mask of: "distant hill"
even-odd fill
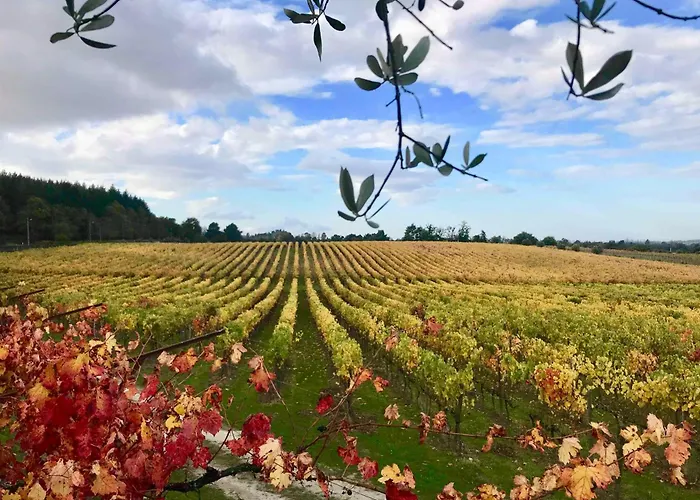
[[[76,183],[38,179],[22,175],[0,172],[0,244],[13,243],[26,243],[28,225],[30,241],[36,243],[43,241],[119,240],[164,239],[175,236],[179,226],[175,220],[156,216],[152,213],[144,200],[114,187],[107,188]]]

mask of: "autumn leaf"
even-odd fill
[[[284,461],[281,456],[277,455],[274,460],[274,465],[271,471],[269,476],[271,484],[279,491],[287,488],[291,485],[292,481],[292,475],[284,471]]]
[[[505,492],[500,491],[497,487],[491,484],[482,484],[477,488],[478,494],[475,495],[471,493],[467,493],[467,500],[505,500],[506,496]]]
[[[66,464],[61,458],[56,465],[52,467],[49,473],[50,478],[49,481],[49,488],[52,493],[60,497],[66,497],[70,495],[72,490],[71,478],[72,476],[72,463]]]
[[[623,455],[626,456],[643,446],[643,442],[641,438],[638,433],[638,429],[636,425],[632,425],[621,430],[620,434],[627,442],[623,446]]]
[[[383,388],[389,385],[389,381],[377,376],[373,381],[373,382],[376,392],[381,392],[385,389]]]
[[[169,367],[171,366],[176,357],[176,355],[167,353],[168,352],[165,351],[161,352],[157,359],[157,362],[161,365],[163,365]]]
[[[576,457],[581,449],[582,447],[578,438],[576,437],[568,437],[563,440],[561,447],[559,448],[558,455],[559,461],[566,465],[570,462],[571,458]]]
[[[419,429],[419,444],[424,444],[431,427],[431,420],[430,416],[422,412],[421,413],[421,422],[418,427]]]
[[[591,500],[596,498],[595,492],[593,491],[596,486],[600,488],[605,488],[613,481],[603,464],[597,463],[593,465],[582,465],[576,466],[571,474],[569,483],[565,486],[575,500]]]
[[[454,488],[454,483],[452,482],[443,487],[442,492],[437,495],[437,500],[461,500],[463,495],[459,491]]]
[[[446,428],[447,422],[446,415],[444,411],[440,411],[433,417],[432,422],[432,426],[434,430],[441,432]]]
[[[596,439],[601,439],[605,437],[610,438],[612,437],[606,423],[599,423],[593,422],[590,424],[593,430],[593,434]]]
[[[416,485],[414,476],[410,468],[409,468],[407,464],[404,468],[403,473],[404,479],[403,483],[409,487],[409,488],[414,489]]]
[[[139,346],[140,342],[137,338],[136,340],[132,340],[128,342],[127,349],[128,351],[132,351],[134,350]]]
[[[672,484],[676,485],[681,484],[679,485],[686,486],[686,480],[680,467],[673,467],[670,472],[670,479]]]
[[[648,440],[654,443],[654,444],[661,445],[665,443],[665,436],[666,432],[664,428],[663,422],[657,417],[653,414],[649,414],[647,417],[647,428],[644,432],[642,436],[642,440]]]
[[[394,328],[392,328],[390,333],[387,337],[385,341],[385,348],[387,352],[392,350],[398,345],[399,341],[399,336],[398,331]]]
[[[256,370],[262,369],[264,365],[264,359],[261,355],[257,355],[253,357],[248,361],[248,365],[250,369],[255,371]]]
[[[276,375],[273,373],[267,371],[263,368],[259,368],[252,371],[249,380],[250,384],[254,385],[256,392],[269,392],[269,387],[271,382],[276,379]]]
[[[282,451],[282,445],[281,441],[277,438],[269,438],[266,442],[260,446],[258,453],[259,457],[263,459],[263,463],[266,467],[270,467],[274,464],[276,459],[281,455]]]
[[[27,393],[31,402],[35,403],[40,409],[42,407],[49,396],[49,391],[44,386],[41,382],[37,382]]]
[[[319,487],[327,499],[330,498],[330,490],[328,481],[326,475],[320,470],[316,468],[316,476]]]
[[[42,485],[37,482],[30,488],[27,496],[28,500],[44,500],[46,497],[46,492]]]
[[[361,461],[356,447],[357,439],[356,437],[348,436],[347,435],[346,440],[347,447],[338,447],[337,450],[338,455],[340,456],[347,465],[358,465]]]
[[[356,390],[359,386],[368,381],[371,380],[372,374],[372,370],[365,368],[359,368],[354,374],[350,381],[350,384],[348,388],[349,392]]]
[[[386,419],[390,422],[397,420],[400,416],[399,414],[398,407],[395,403],[391,405],[387,406],[384,412],[384,415]]]
[[[250,445],[252,448],[256,448],[265,443],[270,436],[271,423],[270,419],[267,415],[260,413],[248,416],[241,429],[241,438],[245,439]]]
[[[174,370],[177,373],[188,373],[193,368],[197,361],[198,357],[193,347],[185,352],[178,354],[170,365],[170,368]]]
[[[96,476],[92,485],[91,490],[95,495],[102,496],[107,496],[122,493],[126,487],[125,483],[118,480],[105,468],[98,464],[94,464],[92,471]]]
[[[378,480],[379,482],[384,483],[388,481],[392,481],[395,483],[400,483],[404,481],[404,477],[400,469],[397,464],[393,464],[390,466],[385,466],[381,471],[381,476]]]
[[[238,364],[242,358],[243,353],[247,352],[247,349],[241,343],[237,343],[232,346],[229,360],[234,364]]]
[[[326,413],[331,410],[334,404],[333,396],[331,395],[320,396],[316,408],[316,412],[321,415]]]
[[[692,437],[691,431],[683,427],[677,427],[673,424],[669,424],[667,430],[667,437],[669,444],[665,449],[664,454],[669,464],[673,467],[680,467],[686,462],[690,455],[690,446],[688,442]]]
[[[491,451],[494,441],[494,437],[502,437],[506,435],[506,431],[504,427],[497,424],[495,424],[490,427],[488,432],[486,436],[487,441],[482,447],[481,451],[485,453]]]
[[[387,500],[418,500],[417,495],[411,491],[405,488],[401,488],[392,481],[388,480],[385,484],[385,495]]]
[[[377,462],[366,457],[363,457],[360,461],[358,465],[358,469],[362,475],[362,477],[366,480],[370,479],[378,474],[378,464]]]
[[[628,469],[635,473],[639,473],[643,472],[644,468],[651,463],[651,456],[645,449],[641,448],[630,452],[630,453],[624,455],[624,459],[625,465]]]

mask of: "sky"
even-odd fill
[[[319,63],[309,25],[292,25],[281,11],[284,6],[304,12],[306,0],[123,0],[113,11],[116,24],[92,37],[118,46],[109,50],[95,50],[73,38],[51,46],[48,36],[71,26],[59,0],[25,0],[4,5],[0,25],[0,171],[119,187],[144,198],[155,214],[177,218],[198,217],[202,224],[235,222],[245,233],[283,228],[293,232],[364,233],[372,230],[363,221],[347,222],[336,215],[344,207],[337,188],[340,166],[348,167],[357,187],[364,177],[374,173],[378,183],[389,168],[396,149],[395,108],[386,106],[394,90],[387,85],[371,93],[358,89],[352,78],[371,76],[364,59],[384,45],[382,25],[374,12],[374,0],[331,0],[328,13],[348,25],[341,34],[322,24],[324,59]],[[462,145],[470,140],[472,155],[489,154],[477,171],[488,183],[456,174],[446,177],[425,166],[394,173],[379,201],[392,200],[375,219],[390,236],[400,237],[409,223],[445,226],[467,221],[474,230],[511,237],[521,231],[572,239],[700,239],[700,23],[670,21],[627,0],[620,0],[604,24],[614,35],[585,30],[582,51],[587,81],[615,51],[634,49],[631,65],[618,80],[626,84],[614,99],[602,102],[567,98],[561,72],[567,42],[575,40],[575,26],[564,17],[575,13],[569,0],[472,0],[457,12],[430,0],[420,18],[453,47],[452,51],[432,41],[429,55],[418,71],[420,80],[410,87],[423,105],[423,120],[411,95],[402,100],[406,132],[431,144],[452,137],[447,159],[459,165]],[[392,9],[392,28],[412,48],[427,32],[405,13]],[[700,6],[697,0],[657,0],[669,13],[690,14]]]

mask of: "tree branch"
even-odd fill
[[[401,6],[403,10],[410,14],[421,26],[429,32],[431,36],[435,38],[441,44],[451,50],[454,48],[448,44],[443,40],[430,28],[411,10],[400,1],[402,0],[395,0]]]
[[[671,14],[662,10],[661,8],[656,7],[641,0],[631,0],[635,3],[647,9],[652,11],[661,16],[676,20],[685,21],[697,20],[700,19],[700,14],[696,15],[688,16],[682,16]]]
[[[184,492],[197,491],[206,485],[214,483],[219,480],[226,477],[234,476],[241,473],[248,472],[259,472],[261,468],[252,464],[247,463],[243,463],[221,470],[212,467],[208,467],[205,474],[194,480],[169,484],[164,489],[168,491]]]

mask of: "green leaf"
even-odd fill
[[[433,165],[432,159],[427,148],[423,143],[418,142],[413,145],[414,154],[419,161],[428,165],[432,167]]]
[[[72,17],[75,12],[74,0],[65,0],[66,6],[64,10]]]
[[[453,5],[453,9],[456,10],[460,10],[464,5],[464,1],[462,0],[457,0]]]
[[[463,152],[463,157],[465,168],[468,164],[469,166],[470,150],[470,143],[471,142],[467,141],[464,147]]]
[[[320,27],[320,22],[315,25],[313,37],[315,47],[316,47],[319,59],[320,60],[321,60],[322,54],[322,41]]]
[[[610,89],[599,93],[583,96],[596,101],[600,101],[610,99],[616,95],[621,89],[624,85],[624,83],[620,83]]]
[[[412,50],[406,59],[402,69],[405,72],[411,71],[417,68],[425,59],[429,51],[430,45],[430,39],[428,36],[424,36]]]
[[[330,26],[337,31],[341,32],[345,30],[346,28],[345,24],[338,20],[327,15],[326,14],[326,19]]]
[[[617,2],[613,2],[603,13],[598,16],[597,20],[599,21],[603,19],[616,5]]]
[[[584,16],[585,17],[589,19],[591,18],[591,12],[590,8],[585,0],[581,0],[579,4],[581,12]]]
[[[445,165],[446,166],[438,167],[438,171],[444,176],[448,176],[452,173],[453,169],[451,166]]]
[[[388,199],[387,201],[380,206],[380,208],[375,211],[370,217],[370,219],[377,215],[390,201],[392,199]]]
[[[396,81],[399,86],[406,86],[411,85],[416,82],[418,78],[418,74],[414,72],[408,73],[399,75]]]
[[[381,86],[382,84],[378,82],[373,81],[358,77],[357,76],[354,80],[358,87],[366,91],[371,91],[375,90]]]
[[[78,12],[78,16],[82,16],[100,7],[105,4],[108,0],[87,0],[81,7]]]
[[[600,70],[586,85],[583,90],[584,94],[601,87],[605,85],[621,74],[627,67],[632,58],[633,50],[627,50],[616,53],[608,59]]]
[[[590,20],[595,21],[601,12],[605,5],[605,0],[594,0],[593,2],[593,6],[590,15]]]
[[[378,223],[375,222],[370,220],[366,220],[367,224],[371,227],[375,229],[377,229],[380,227]]]
[[[339,182],[341,196],[346,206],[353,214],[357,214],[358,211],[356,206],[354,193],[354,189],[350,173],[345,167],[341,167]]]
[[[391,54],[389,56],[389,64],[398,71],[403,68],[404,60],[403,58],[406,48],[404,47],[401,34],[397,35],[392,43],[393,58]]]
[[[285,8],[283,10],[285,14],[293,23],[295,20],[299,15],[300,14],[295,11],[291,9]]]
[[[411,161],[410,147],[406,146],[406,150],[404,158],[407,167],[410,167]]]
[[[349,215],[341,211],[337,211],[338,215],[346,220],[351,221],[351,222],[356,220],[357,217]]]
[[[425,7],[426,0],[418,0],[418,7],[419,11],[423,11]]]
[[[379,63],[376,57],[372,55],[367,55],[367,64],[370,70],[378,77],[384,79],[385,76]]]
[[[58,32],[54,34],[50,37],[50,41],[52,44],[69,38],[74,35],[74,32]]]
[[[81,40],[87,45],[94,48],[101,49],[107,49],[112,48],[117,46],[113,44],[109,44],[89,39],[84,37],[80,37]]]
[[[477,166],[482,163],[487,155],[488,154],[481,154],[477,155],[469,165],[468,164],[467,170],[475,168]]]
[[[566,57],[569,68],[574,76],[580,87],[583,89],[584,85],[584,73],[582,56],[576,45],[570,42],[569,41],[566,51]],[[576,68],[573,67],[575,63]]]
[[[439,143],[435,143],[432,147],[432,151],[433,155],[437,158],[437,163],[440,163],[442,160],[443,152],[442,147]]]
[[[358,211],[362,210],[362,208],[374,191],[375,186],[374,179],[374,175],[371,175],[362,182],[356,204]]]
[[[451,137],[452,136],[448,136],[445,143],[443,147],[443,159],[446,154],[450,143]]]
[[[379,62],[384,74],[387,75],[391,75],[392,73],[391,69],[383,55],[383,54],[379,48],[377,48],[377,56],[378,62]]]
[[[320,10],[321,6],[321,0],[313,0],[314,3]]]
[[[386,22],[388,15],[388,9],[385,0],[378,0],[375,6],[375,11],[378,17],[382,22]]]
[[[114,23],[115,19],[112,15],[106,14],[95,20],[89,23],[80,29],[81,32],[91,31],[98,30],[106,28],[110,26]]]
[[[311,14],[315,14],[315,11],[314,6],[311,0],[307,0],[307,5]]]

